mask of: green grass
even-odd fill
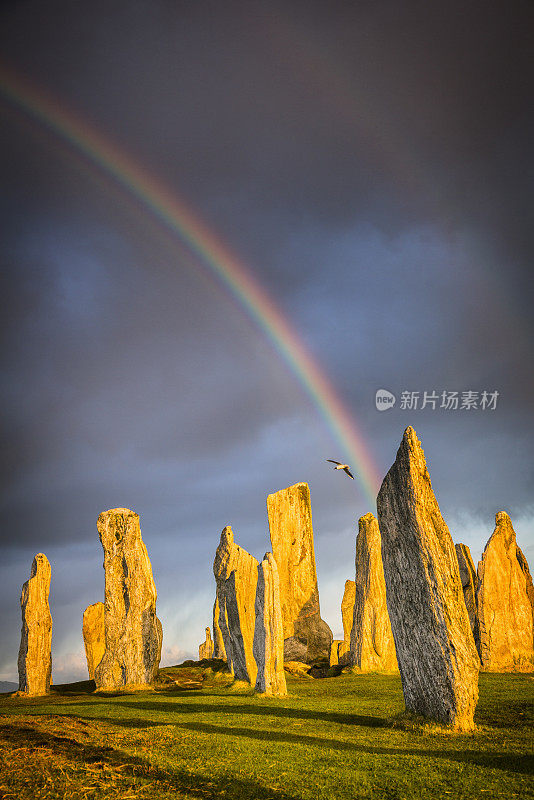
[[[534,678],[524,675],[481,675],[475,734],[454,734],[436,725],[417,723],[405,715],[398,676],[346,675],[320,680],[288,678],[288,698],[268,699],[233,690],[226,676],[190,666],[165,670],[167,683],[161,691],[107,696],[87,693],[91,684],[75,684],[47,698],[32,699],[0,698],[0,797],[17,800],[27,798],[172,798],[312,800],[316,798],[407,798],[534,798],[533,765]]]

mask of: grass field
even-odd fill
[[[455,735],[437,726],[421,724],[404,716],[400,680],[397,676],[347,675],[319,680],[288,678],[288,698],[271,700],[233,689],[222,675],[190,666],[166,670],[167,677],[177,681],[156,692],[104,696],[88,693],[89,684],[73,684],[48,697],[31,700],[3,696],[0,700],[0,798],[30,798],[174,798],[311,800],[317,798],[479,798],[534,798],[533,764],[534,678],[520,675],[481,675],[475,734]]]

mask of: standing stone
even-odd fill
[[[280,602],[279,577],[276,563],[272,553],[266,553],[263,560],[258,566],[258,575],[255,604],[255,626],[253,644],[253,653],[257,666],[257,673],[255,691],[266,695],[283,696],[287,694],[286,682],[284,670],[284,644],[282,618]]]
[[[369,513],[359,519],[359,530],[356,540],[356,549],[355,566],[356,570],[355,597],[353,608],[353,621],[350,642],[350,660],[353,665],[363,672],[393,671],[397,669],[395,646],[386,601],[386,588],[381,550],[381,537],[378,523],[373,514]]]
[[[40,553],[35,556],[32,564],[30,578],[23,584],[20,603],[22,611],[22,619],[21,640],[18,659],[19,691],[31,696],[46,695],[50,690],[52,662],[51,658],[52,620],[49,607],[49,594],[51,578],[51,566],[45,555]]]
[[[227,660],[227,659],[222,632],[219,621],[220,613],[220,609],[218,597],[216,596],[213,609],[213,621],[214,643],[214,651],[213,658],[218,659]]]
[[[500,511],[496,516],[496,527],[486,546],[478,567],[479,586],[477,592],[477,603],[479,627],[480,655],[483,669],[489,671],[512,671],[527,672],[534,671],[534,659],[532,617],[532,609],[527,590],[527,579],[518,558],[515,532],[508,514]]]
[[[253,653],[253,645],[255,621],[255,601],[258,576],[257,570],[258,561],[234,542],[232,528],[228,526],[223,529],[213,566],[217,589],[217,598],[219,606],[219,624],[230,671],[234,674],[235,679],[254,684],[256,680],[257,668]]]
[[[460,578],[471,628],[478,648],[478,626],[476,602],[476,593],[478,586],[478,578],[468,545],[460,544],[455,544],[455,548],[459,566]]]
[[[410,711],[452,726],[457,730],[468,731],[473,729],[473,717],[478,697],[478,681],[479,661],[464,600],[455,548],[433,492],[422,448],[413,428],[407,427],[394,463],[383,481],[377,500],[378,519],[382,540],[382,556],[387,595],[387,606],[393,632],[406,707]]]
[[[344,640],[333,640],[331,647],[329,663],[331,667],[339,664],[339,659],[340,647],[343,647],[345,644]]]
[[[155,620],[156,624],[157,646],[156,657],[154,661],[153,676],[153,681],[158,677],[160,661],[161,661],[162,648],[163,636],[163,631],[162,624],[159,618],[157,616]]]
[[[281,603],[284,634],[284,660],[298,660],[310,663],[317,659],[329,659],[333,637],[330,628],[321,618],[315,561],[310,496],[307,483],[299,483],[268,496],[267,505],[272,552],[279,569]]]
[[[162,632],[156,616],[156,601],[157,595],[146,547],[142,540],[138,514],[126,508],[115,508],[102,513],[98,518],[97,527],[104,552],[105,588],[104,626],[105,630],[105,652],[100,662],[95,668],[95,682],[98,689],[110,690],[126,687],[143,687],[150,685],[157,671],[162,642]]]
[[[205,632],[205,641],[199,645],[199,660],[205,659],[209,660],[213,658],[214,646],[211,636],[210,629],[209,627],[206,627]]]
[[[353,625],[354,609],[356,585],[354,580],[346,580],[341,606],[341,611],[344,635],[344,639],[338,647],[337,653],[338,663],[342,665],[347,665],[351,663],[350,649],[351,633]]]
[[[527,596],[531,605],[533,618],[533,630],[534,628],[534,586],[533,581],[526,558],[518,545],[516,543],[516,553],[519,564],[525,576]]]
[[[94,679],[95,668],[101,661],[105,651],[104,610],[104,603],[98,602],[87,607],[83,614],[82,630],[88,668],[89,678]]]

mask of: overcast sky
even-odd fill
[[[476,563],[493,529],[497,510],[510,512],[524,553],[534,563],[533,432],[534,370],[532,125],[534,8],[530,0],[498,2],[204,2],[63,2],[20,0],[0,6],[1,80],[13,74],[99,135],[184,202],[273,299],[349,412],[381,477],[390,467],[406,425],[413,425],[422,441],[438,501],[455,541],[469,544]],[[237,542],[259,559],[269,547],[265,496],[300,480],[310,483],[322,614],[337,637],[342,632],[340,605],[345,578],[353,577],[357,518],[372,509],[357,472],[354,483],[324,461],[345,457],[309,393],[245,308],[186,244],[76,148],[0,91],[2,190],[2,463],[0,591],[0,679],[15,680],[20,628],[19,594],[36,552],[44,552],[51,561],[54,682],[86,676],[80,620],[85,606],[104,598],[104,572],[95,519],[106,509],[125,505],[139,513],[158,591],[158,612],[164,627],[164,664],[195,655],[211,616],[214,593],[213,559],[222,527],[231,523]],[[495,409],[402,409],[402,392],[428,392],[499,392]],[[382,387],[398,400],[387,412],[375,409],[375,392]]]

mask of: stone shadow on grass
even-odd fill
[[[41,748],[66,758],[76,766],[104,763],[119,770],[121,775],[132,778],[145,778],[149,783],[160,782],[162,790],[166,792],[181,792],[207,800],[299,800],[294,796],[273,788],[269,788],[256,781],[230,776],[211,777],[174,768],[166,770],[154,766],[147,760],[127,753],[109,746],[97,746],[89,743],[83,744],[70,736],[52,734],[20,723],[18,724],[0,724],[0,740],[17,748],[24,747]],[[130,785],[125,781],[125,789]],[[158,792],[158,786],[153,791]]]
[[[313,746],[328,750],[389,756],[395,758],[400,756],[441,759],[454,762],[471,764],[485,768],[492,768],[529,775],[534,774],[534,757],[530,755],[522,755],[498,752],[483,752],[475,750],[461,750],[463,751],[401,748],[364,745],[328,737],[310,736],[266,729],[260,730],[247,728],[220,726],[202,722],[149,721],[145,719],[129,718],[125,719],[93,716],[84,718],[68,715],[77,718],[93,721],[103,721],[119,727],[134,728],[144,728],[162,726],[168,726],[218,736],[232,736],[267,742],[278,742],[284,744],[301,744],[307,747]]]
[[[224,713],[240,715],[269,716],[321,722],[331,722],[348,725],[354,725],[373,728],[386,728],[391,726],[390,720],[378,717],[346,713],[324,712],[304,709],[280,707],[270,703],[254,705],[248,704],[236,705],[225,704],[220,706],[213,704],[202,703],[156,702],[149,700],[141,700],[135,703],[123,702],[121,706],[129,706],[139,711],[159,712],[167,714],[192,714],[196,713],[209,714],[217,714]]]
[[[246,728],[230,728],[198,722],[177,723],[176,727],[219,736],[223,735],[236,736],[271,742],[275,741],[287,744],[297,743],[329,749],[366,753],[378,755],[401,756],[419,756],[423,758],[437,758],[464,763],[470,763],[478,766],[494,768],[526,774],[534,774],[534,757],[529,755],[519,755],[507,753],[488,753],[472,750],[459,751],[443,750],[420,750],[397,748],[376,747],[328,738],[289,733],[269,730],[254,730]]]

